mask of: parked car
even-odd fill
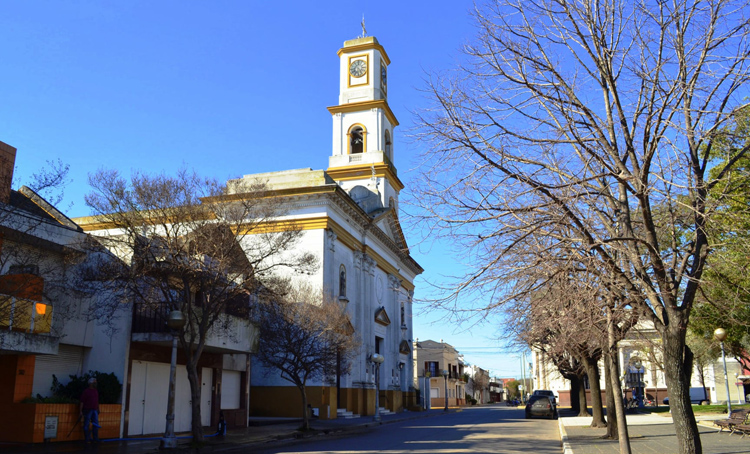
[[[556,397],[553,391],[549,390],[535,390],[532,395],[533,396],[545,396],[549,397],[552,401],[555,406],[556,404]]]
[[[550,398],[549,396],[541,395],[532,395],[525,407],[525,416],[527,420],[533,417],[546,417],[550,419],[557,419],[558,415],[554,401],[554,397]]]

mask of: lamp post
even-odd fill
[[[726,389],[727,397],[727,412],[729,417],[731,413],[731,401],[729,397],[729,389],[727,371],[725,354],[724,345],[724,340],[726,339],[727,335],[726,331],[722,328],[717,328],[714,332],[714,336],[720,343],[722,354],[723,365],[724,373],[724,377]]]
[[[375,378],[375,409],[374,422],[380,422],[379,401],[379,370],[380,364],[384,362],[384,356],[374,353],[370,356],[370,360],[374,363],[376,367]]]
[[[448,390],[447,386],[448,370],[443,369],[442,373],[444,377],[445,389],[445,404],[444,411],[448,411],[448,394],[447,390]]]
[[[740,374],[736,373],[734,374],[735,378],[735,384],[738,390],[738,403],[740,406],[743,402],[742,401],[742,394],[743,394],[740,387],[741,382],[739,380],[739,375]]]
[[[181,311],[177,310],[172,310],[169,314],[166,324],[170,329],[173,337],[169,387],[168,396],[168,405],[166,419],[166,425],[164,437],[161,440],[160,449],[172,449],[178,446],[174,431],[174,417],[175,385],[176,367],[178,334],[184,327],[187,321]]]

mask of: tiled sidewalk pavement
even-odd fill
[[[677,452],[677,441],[671,416],[648,415],[628,415],[628,427],[632,454],[668,454]],[[561,418],[561,427],[567,435],[567,442],[566,446],[570,448],[565,454],[619,454],[619,445],[617,440],[605,440],[600,438],[606,433],[606,429],[597,429],[591,428],[587,425],[576,425],[580,422],[590,422],[590,418]],[[726,432],[718,433],[718,429],[711,427],[710,421],[706,421],[698,425],[704,454],[723,454],[750,453],[750,437],[743,438],[739,435],[730,435]]]

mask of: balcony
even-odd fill
[[[218,328],[209,331],[206,341],[205,351],[216,353],[248,353],[254,351],[258,333],[257,328],[251,323],[246,315],[242,315],[242,311],[229,309],[213,325]],[[169,303],[154,303],[150,304],[138,303],[133,305],[131,336],[132,341],[170,347],[172,342],[172,336],[165,322],[169,311]]]
[[[369,152],[353,154],[339,155],[329,156],[329,167],[333,168],[338,167],[345,167],[354,164],[386,164],[388,168],[392,171],[394,175],[397,175],[397,170],[385,152],[381,151],[369,151]]]

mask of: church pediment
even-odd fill
[[[391,322],[384,307],[381,307],[376,311],[375,316],[375,322],[384,326],[388,326]]]
[[[410,345],[409,344],[406,340],[402,340],[399,346],[399,352],[402,354],[408,355],[411,351]]]

